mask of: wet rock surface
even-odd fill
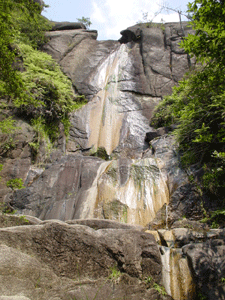
[[[223,300],[225,295],[225,286],[223,280],[225,272],[225,263],[224,259],[225,243],[225,229],[210,229],[207,225],[185,219],[186,220],[178,221],[173,224],[173,229],[169,230],[163,229],[159,229],[156,231],[150,231],[155,237],[158,233],[158,242],[161,246],[160,247],[163,269],[163,282],[167,292],[175,299],[198,299],[198,297],[205,297],[205,299],[219,299]],[[186,277],[186,282],[181,281]],[[179,228],[175,228],[177,224]]]

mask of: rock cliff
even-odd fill
[[[48,32],[49,41],[43,49],[53,56],[60,64],[63,70],[71,79],[75,90],[89,99],[87,105],[71,114],[71,127],[68,141],[62,136],[58,147],[63,153],[53,154],[48,159],[49,163],[44,166],[43,172],[38,168],[33,167],[22,176],[26,183],[26,189],[15,191],[12,195],[8,194],[5,200],[22,213],[28,213],[43,219],[57,218],[63,220],[78,218],[107,218],[145,226],[155,218],[156,214],[165,204],[169,204],[170,200],[175,198],[175,205],[171,206],[171,222],[185,214],[194,218],[199,215],[199,208],[197,196],[194,190],[190,192],[191,204],[181,205],[173,215],[174,207],[180,200],[187,201],[180,191],[185,192],[188,186],[188,179],[185,173],[179,167],[178,157],[176,153],[176,147],[170,137],[165,135],[155,140],[152,139],[165,133],[165,129],[157,132],[149,125],[154,107],[164,95],[169,94],[173,85],[178,82],[189,68],[190,62],[186,54],[178,46],[183,34],[179,24],[171,23],[163,25],[152,24],[149,28],[147,24],[140,24],[122,31],[122,37],[119,42],[115,41],[96,41],[97,32],[83,29],[59,30]],[[186,36],[190,30],[185,23],[184,30]],[[105,154],[108,161],[100,159]],[[100,156],[99,160],[90,156]]]
[[[188,174],[181,168],[174,138],[170,134],[171,128],[153,129],[150,125],[153,109],[163,96],[171,93],[172,88],[195,63],[179,46],[180,39],[192,32],[185,22],[183,31],[178,23],[158,24],[139,24],[122,31],[120,41],[97,41],[97,32],[87,30],[78,23],[55,24],[54,31],[46,33],[49,40],[43,49],[53,57],[72,81],[75,92],[84,95],[88,100],[87,104],[70,115],[71,125],[68,140],[61,133],[55,150],[47,155],[44,143],[33,165],[34,156],[29,145],[34,135],[33,129],[23,120],[17,119],[18,130],[14,135],[14,146],[3,151],[1,161],[3,165],[0,195],[7,206],[27,217],[4,216],[1,222],[1,275],[3,281],[0,299],[82,299],[87,296],[91,299],[169,299],[182,300],[200,299],[201,295],[206,295],[207,299],[224,299],[224,286],[223,282],[225,269],[224,252],[224,230],[211,231],[207,226],[203,228],[197,222],[203,215],[200,197],[196,187],[189,180]],[[6,181],[13,178],[23,178],[25,188],[16,190],[6,187]],[[8,138],[2,134],[1,140]],[[187,222],[179,220],[187,218]]]

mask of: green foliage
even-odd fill
[[[197,163],[204,168],[205,174],[202,179],[203,187],[216,197],[224,195],[225,159],[225,62],[225,9],[223,1],[205,0],[197,0],[189,5],[189,11],[192,15],[192,20],[191,25],[196,31],[195,35],[190,35],[182,41],[181,45],[189,53],[195,56],[198,62],[203,64],[192,71],[180,82],[178,87],[175,87],[171,96],[167,96],[157,108],[154,117],[152,121],[152,125],[157,127],[177,124],[177,128],[174,132],[176,136],[182,155],[182,163],[186,166]]]
[[[62,121],[67,136],[69,133],[70,124],[68,114],[74,110],[79,108],[86,103],[86,101],[83,96],[75,96],[73,92],[71,81],[65,76],[56,62],[47,54],[34,49],[30,45],[20,44],[18,46],[23,59],[24,65],[26,69],[22,74],[22,78],[23,82],[26,87],[26,97],[14,99],[14,104],[20,114],[24,115],[31,120],[31,123],[37,133],[37,140],[29,144],[33,149],[38,150],[41,140],[45,139],[50,146],[49,142],[53,143],[58,138],[59,132],[59,125]]]
[[[36,47],[40,46],[45,40],[44,31],[50,28],[48,21],[41,15],[41,9],[40,5],[29,0],[2,0],[0,8],[0,59],[0,94],[8,97],[9,99],[13,97],[23,97],[24,93],[24,88],[20,72],[16,68],[16,61],[18,57],[17,49],[14,44],[19,40],[25,41]]]
[[[15,127],[15,120],[12,119],[12,117],[7,117],[9,118],[6,118],[1,121],[0,122],[0,132],[3,133],[11,134],[11,133],[15,132],[16,128]]]
[[[26,68],[26,71],[22,73],[22,77],[26,90],[27,97],[24,99],[16,99],[13,104],[27,113],[26,114],[33,117],[42,116],[48,121],[52,121],[56,118],[62,119],[69,112],[78,107],[74,100],[75,98],[73,94],[71,82],[62,72],[58,64],[48,54],[35,50],[31,46],[23,44],[19,44],[19,48]]]
[[[153,280],[154,279],[150,276],[146,277],[148,278],[145,278],[144,282],[147,284],[150,284]]]
[[[67,138],[69,136],[69,132],[71,124],[68,116],[65,116],[65,117],[61,119],[61,123],[63,124],[64,128],[64,132]],[[86,103],[86,101],[84,100],[82,105]]]
[[[59,124],[63,122],[65,133],[68,137],[70,127],[69,116],[70,112],[82,106],[86,101],[83,96],[79,96],[75,97],[72,87],[71,81],[64,75],[59,66],[49,55],[37,50],[45,41],[45,31],[50,29],[50,22],[41,15],[42,8],[39,4],[29,0],[2,0],[0,12],[0,79],[0,95],[5,101],[5,109],[13,109],[16,113],[21,115],[33,125],[37,134],[36,139],[29,144],[35,152],[38,152],[41,140],[44,139],[48,146],[56,140],[59,134]],[[5,133],[13,130],[14,122],[12,118],[5,118],[0,123],[0,132]],[[8,140],[5,144],[1,146],[4,154],[13,144]],[[86,19],[87,22],[91,20]]]
[[[223,0],[214,1],[216,0],[196,0],[193,2],[188,4],[189,12],[192,16],[191,27],[196,30],[195,35],[189,35],[187,39],[185,39],[181,45],[187,52],[195,56],[197,60],[203,63],[214,62],[224,65],[225,63],[225,55],[224,57],[225,49],[224,50],[225,42],[225,33],[224,29],[225,19],[225,6]]]
[[[224,226],[225,224],[225,209],[221,209],[221,210],[212,211],[210,214],[210,215],[205,216],[200,222],[202,223],[206,223],[211,224],[211,228],[215,229],[220,227],[220,225]]]
[[[29,0],[25,0],[21,1],[17,0],[17,5],[12,9],[12,13],[13,24],[17,31],[17,35],[16,39],[20,41],[31,45],[35,48],[39,47],[46,42],[45,31],[50,30],[52,26],[49,20],[45,18],[41,15],[42,8],[39,4]]]
[[[122,274],[118,269],[116,266],[114,266],[110,268],[111,273],[108,278],[114,281],[116,281],[120,278]]]
[[[26,217],[22,215],[22,216],[19,217],[20,221],[21,221],[25,223],[29,223],[29,222],[26,218]]]
[[[211,215],[211,220],[217,224],[220,224],[218,223],[223,222],[224,224],[225,220],[225,209],[221,209],[223,210],[217,210],[212,212]]]
[[[200,300],[205,300],[208,298],[201,293],[202,292],[198,292],[197,299]]]
[[[90,20],[90,18],[84,17],[80,18],[77,18],[77,20],[85,25],[87,29],[89,29],[92,23]]]
[[[47,149],[45,150],[51,150],[52,145],[49,139],[48,128],[45,123],[45,120],[40,116],[35,119],[33,119],[31,120],[31,124],[36,133],[36,135],[35,139],[31,142],[30,141],[29,145],[33,150],[35,155],[36,154],[37,154],[39,150],[42,140],[43,142],[44,140],[47,145]]]
[[[92,152],[91,156],[95,156],[103,159],[107,161],[108,160],[110,160],[110,157],[107,153],[106,149],[103,147],[98,147],[97,151],[93,150],[93,154]]]
[[[161,295],[166,296],[167,294],[164,287],[159,285],[160,284],[154,283],[153,288]]]
[[[0,214],[9,214],[14,215],[16,212],[17,211],[11,208],[5,203],[0,203]]]
[[[18,128],[15,127],[15,120],[12,119],[12,117],[8,117],[4,118],[4,116],[2,121],[0,121],[0,133],[4,135],[4,139],[3,137],[1,144],[0,142],[0,154],[2,155],[8,151],[9,150],[14,148],[15,146],[13,135],[13,134]]]
[[[204,169],[203,182],[203,186],[208,189],[211,193],[218,194],[225,186],[224,178],[225,172],[225,152],[220,152],[214,151],[212,155],[212,160],[210,164],[204,164],[203,169]]]
[[[23,184],[23,182],[22,178],[16,178],[14,179],[8,180],[6,184],[8,188],[9,187],[13,189],[13,190],[17,189],[21,189],[25,188]]]

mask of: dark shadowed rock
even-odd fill
[[[168,221],[170,225],[176,220],[186,217],[191,219],[192,220],[198,220],[204,217],[203,213],[201,205],[200,206],[201,201],[201,197],[196,189],[192,184],[188,183],[180,186],[179,185],[176,191],[175,191],[171,197],[169,207],[169,214]]]
[[[147,143],[151,142],[154,138],[159,137],[163,135],[165,135],[169,133],[169,132],[173,130],[169,127],[161,127],[163,128],[159,128],[154,131],[148,132],[146,134],[145,140]]]
[[[165,163],[162,170],[166,174],[170,195],[170,200],[167,211],[167,225],[170,227],[174,221],[176,221],[184,217],[190,218],[192,220],[199,220],[203,215],[201,204],[201,198],[195,186],[189,182],[188,176],[185,169],[182,168],[180,163],[179,154],[177,150],[177,145],[173,136],[174,135],[164,135],[164,136],[153,139],[150,143],[152,147],[153,151],[155,157],[162,159]],[[160,215],[159,217],[159,223],[160,221]]]
[[[32,152],[29,143],[32,142],[35,135],[33,128],[27,123],[21,120],[16,120],[15,125],[16,130],[11,135],[3,133],[0,134],[0,156],[1,154],[0,163],[4,165],[1,172],[0,191],[0,202],[2,202],[6,194],[10,192],[12,188],[7,188],[6,181],[17,178],[21,178],[24,182],[31,166],[32,158]]]
[[[64,30],[82,29],[86,29],[85,25],[83,23],[79,22],[53,22],[55,21],[51,22],[53,25],[51,30],[53,31]]]
[[[191,268],[199,289],[203,295],[207,297],[207,299],[212,300],[216,299],[221,300],[225,300],[225,285],[221,278],[224,278],[225,270],[225,243],[224,238],[222,239],[211,240],[204,243],[187,245],[182,248],[185,255],[187,255]]]

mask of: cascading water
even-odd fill
[[[152,131],[149,122],[148,112],[152,110],[157,101],[145,93],[145,85],[143,77],[143,66],[141,62],[138,71],[134,67],[137,57],[141,58],[138,44],[127,43],[122,45],[118,44],[111,53],[100,62],[97,69],[93,72],[90,86],[96,86],[97,93],[88,104],[75,112],[73,118],[78,119],[77,126],[79,126],[79,120],[83,121],[82,130],[74,126],[73,133],[83,133],[72,142],[78,146],[81,140],[83,148],[91,149],[89,155],[96,152],[100,147],[105,149],[107,153],[113,160],[105,162],[80,155],[70,154],[65,169],[59,168],[59,172],[47,183],[42,182],[27,195],[33,194],[38,199],[38,217],[45,219],[57,218],[61,220],[83,218],[100,218],[111,219],[126,223],[146,225],[155,218],[157,212],[164,204],[168,204],[169,194],[166,177],[163,170],[164,164],[161,158],[155,158],[150,151],[146,158],[142,158],[144,152],[149,149],[149,145],[145,141],[146,133]],[[51,189],[56,191],[63,182],[63,186],[58,193],[52,194]],[[39,191],[46,189],[44,198],[39,195]],[[88,179],[83,180],[82,171]],[[26,212],[32,213],[30,208]],[[83,170],[84,166],[88,170]],[[65,178],[70,175],[70,179]]]
[[[192,276],[190,270],[188,266],[187,258],[182,256],[182,250],[180,249],[171,248],[163,246],[160,246],[161,257],[162,263],[162,274],[163,284],[167,293],[175,300],[193,300],[195,293],[195,287]]]
[[[110,55],[108,57],[99,67],[96,72],[95,76],[94,81],[100,90],[95,96],[92,101],[93,106],[91,110],[90,117],[90,127],[89,146],[93,147],[96,149],[100,147],[104,147],[109,155],[117,147],[119,143],[120,133],[120,129],[122,125],[123,116],[119,113],[119,109],[117,103],[119,96],[118,84],[120,73],[120,71],[127,62],[128,57],[127,56],[126,45],[121,45],[117,50]]]
[[[98,193],[96,207],[95,217],[102,218],[104,217],[104,211],[109,211],[107,215],[110,218],[120,221],[122,220],[132,224],[140,224],[145,226],[147,223],[154,219],[156,213],[168,200],[168,190],[156,162],[153,158],[147,158],[145,159],[127,161],[123,161],[123,165],[120,167],[120,161],[115,160],[110,163],[98,181]],[[121,210],[123,210],[123,217],[118,219]]]
[[[166,203],[166,230],[168,230],[168,206]]]
[[[137,94],[134,91],[139,81],[143,80],[139,78],[138,74],[132,74],[134,57],[132,53],[138,50],[127,44],[123,44],[118,46],[117,50],[111,53],[98,67],[92,79],[91,86],[97,86],[99,91],[93,98],[91,102],[84,109],[89,111],[87,117],[89,121],[89,128],[88,147],[92,147],[97,150],[100,147],[104,147],[109,155],[117,148],[124,149],[131,152],[133,147],[133,155],[139,155],[134,153],[134,149],[142,152],[145,145],[144,141],[146,133],[152,130],[149,124],[149,119],[144,115],[150,108],[146,105],[149,103],[153,105],[149,96]]]
[[[139,82],[144,80],[138,76],[140,76],[133,67],[136,53],[139,53],[139,49],[131,43],[119,45],[98,67],[92,78],[91,86],[96,86],[99,91],[87,105],[83,108],[77,114],[86,112],[89,126],[88,133],[88,142],[87,147],[92,148],[93,152],[100,148],[104,148],[108,154],[113,157],[112,162],[108,163],[105,169],[99,172],[93,184],[94,186],[92,196],[88,196],[89,201],[85,200],[88,205],[89,209],[85,209],[85,213],[79,213],[79,217],[88,218],[96,217],[99,218],[107,218],[128,223],[146,225],[154,218],[158,210],[166,203],[168,203],[168,192],[167,183],[160,169],[162,164],[161,160],[151,157],[142,159],[142,153],[148,146],[145,141],[146,132],[153,130],[149,125],[149,120],[146,116],[146,110],[149,111],[148,103],[152,106],[151,98],[145,94],[136,94],[134,91]],[[89,191],[87,195],[91,195]]]

